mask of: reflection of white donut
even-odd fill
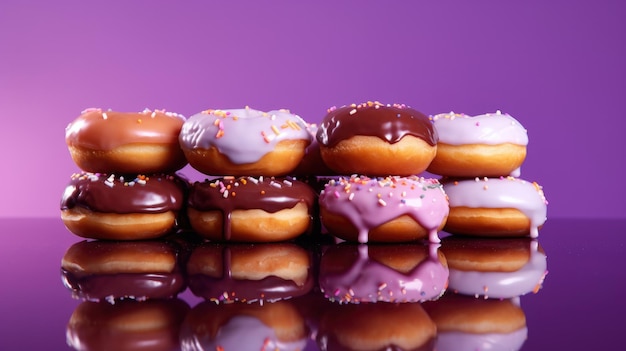
[[[450,268],[449,279],[449,289],[458,293],[466,295],[484,296],[490,298],[510,298],[520,296],[537,290],[542,283],[547,271],[547,259],[545,254],[538,249],[538,243],[535,239],[530,242],[530,260],[520,269],[513,272],[495,272],[473,271],[463,271],[458,269]]]

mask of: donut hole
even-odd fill
[[[431,146],[422,139],[409,135],[405,136],[396,143],[391,144],[377,137],[357,135],[342,141],[331,147],[320,145],[320,152],[323,160],[328,167],[339,174],[362,174],[370,176],[384,176],[393,175],[404,176],[415,175],[424,172],[435,156],[438,146]]]

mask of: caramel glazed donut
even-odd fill
[[[425,170],[436,155],[438,136],[436,130],[427,116],[416,110],[402,104],[384,105],[377,101],[339,107],[331,107],[319,127],[316,135],[322,158],[328,167],[340,174],[362,174],[370,176],[384,176],[393,175],[402,176],[417,175]]]
[[[298,116],[284,109],[264,112],[245,107],[245,109],[207,110],[191,116],[183,125],[179,138],[181,146],[191,166],[195,169],[207,175],[224,176],[285,176],[296,168],[305,154],[305,150],[311,142],[311,137],[303,120]]]
[[[81,237],[97,239],[122,240],[136,240],[157,238],[162,236],[174,229],[185,200],[186,182],[175,175],[156,174],[148,177],[143,175],[129,177],[82,172],[73,175],[62,196],[60,207],[62,221],[71,232]]]
[[[92,108],[82,111],[80,116],[68,125],[65,132],[65,139],[72,158],[80,169],[87,172],[136,174],[165,173],[175,172],[185,166],[187,162],[178,142],[178,137],[185,118],[181,115],[161,110],[154,111],[147,109],[141,112],[125,112],[105,111],[101,109]]]

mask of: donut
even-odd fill
[[[182,272],[177,247],[171,243],[163,241],[97,241],[82,241],[71,246],[63,256],[61,264],[61,272],[63,283],[72,293],[74,297],[91,301],[101,301],[105,300],[112,303],[124,299],[142,300],[174,297],[186,288],[185,278]]]
[[[329,299],[341,303],[390,302],[422,302],[440,297],[446,289],[449,275],[446,260],[442,253],[438,251],[439,244],[424,245],[420,244],[386,245],[340,244],[327,248],[321,258],[319,272],[319,284],[321,292]]]
[[[354,174],[362,174],[370,176],[381,176],[396,175],[403,176],[416,175],[424,171],[435,157],[438,137],[437,132],[426,115],[408,106],[399,104],[387,105],[375,102],[357,104],[330,108],[320,124],[316,135],[322,158],[327,166],[339,174],[349,175]]]
[[[450,236],[443,239],[441,249],[448,260],[449,270],[449,290],[457,293],[477,297],[481,296],[487,298],[511,298],[531,293],[537,293],[541,287],[547,273],[547,259],[544,251],[535,239],[525,238],[475,238],[455,236]]]
[[[178,142],[178,137],[185,118],[181,115],[161,110],[154,111],[147,109],[141,112],[121,112],[91,108],[86,110],[66,127],[65,138],[71,157],[80,169],[87,172],[136,174],[163,173],[175,172],[185,166],[187,162]]]
[[[205,301],[194,307],[186,317],[181,327],[181,350],[220,350],[227,351],[231,350],[250,351],[265,350],[298,351],[305,350],[308,334],[303,318],[293,304],[289,301],[278,301],[267,305],[249,304],[216,304],[210,301]]]
[[[283,241],[295,238],[308,231],[311,227],[313,208],[316,197],[309,185],[292,178],[256,177],[226,177],[194,183],[189,192],[187,213],[191,227],[200,235],[211,240],[224,241],[257,242],[270,242]]]
[[[444,229],[447,233],[480,236],[529,236],[536,239],[540,229],[547,219],[547,202],[542,187],[535,182],[531,182],[518,178],[511,177],[489,178],[482,178],[455,180],[447,180],[442,183],[449,200],[450,212]]]
[[[520,350],[528,335],[525,314],[519,304],[519,298],[511,299],[477,299],[473,297],[446,293],[443,297],[436,301],[423,302],[423,307],[437,326],[437,337],[435,349],[439,351],[513,350]]]
[[[361,242],[402,242],[419,240],[427,237],[433,243],[439,242],[438,231],[444,226],[449,209],[447,198],[439,181],[415,176],[375,178],[354,175],[329,181],[319,196],[319,203],[321,222],[332,235],[344,240]]]
[[[206,243],[195,248],[192,252],[187,264],[188,285],[193,294],[216,303],[243,302],[251,303],[258,302],[272,302],[304,295],[310,291],[315,283],[312,273],[312,259],[310,253],[296,244],[290,243],[250,244],[230,244]]]
[[[284,109],[265,112],[247,107],[243,109],[213,110],[206,110],[192,116],[183,124],[179,138],[184,154],[192,167],[202,173],[215,176],[278,176],[287,175],[295,169],[303,158],[307,147],[312,139],[303,120],[298,116]]]
[[[175,228],[179,214],[183,213],[187,185],[184,179],[175,175],[162,174],[125,176],[121,175],[82,172],[73,174],[63,193],[60,206],[62,221],[71,232],[84,238],[119,240],[138,240],[158,238],[164,236]]]
[[[187,303],[179,299],[160,299],[147,301],[136,301],[126,300],[112,304],[105,302],[94,302],[88,301],[82,302],[73,312],[66,327],[66,340],[68,345],[76,350],[175,350],[180,348],[179,331],[183,321],[190,308]]]
[[[436,325],[424,310],[420,303],[395,304],[391,303],[339,304],[330,302],[320,322],[320,329],[316,338],[321,350],[356,351],[403,350],[418,351],[433,350],[436,334]]]
[[[517,120],[508,114],[498,112],[474,116],[452,113],[435,115],[432,119],[435,128],[439,136],[436,155],[427,169],[430,173],[447,176],[460,177],[468,177],[485,176],[489,177],[510,176],[520,177],[520,168],[526,157],[528,140],[527,131]]]

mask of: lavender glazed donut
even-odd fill
[[[416,175],[424,171],[435,157],[437,146],[437,133],[427,116],[417,110],[401,104],[386,105],[378,102],[368,102],[335,108],[330,108],[319,127],[316,137],[320,147],[321,156],[327,166],[339,174],[362,174],[370,176],[383,176],[394,175],[403,176]]]
[[[342,177],[337,180],[332,180],[326,184],[319,197],[319,202],[321,221],[330,233],[344,240],[361,242],[406,242],[427,238],[434,243],[439,243],[438,231],[444,226],[449,210],[448,201],[441,185],[436,179],[428,179],[416,176],[404,177],[371,178],[363,176],[352,176],[348,178]]]
[[[458,180],[445,180],[443,186],[449,200],[450,212],[444,230],[453,234],[462,234],[480,236],[528,236],[536,238],[541,227],[547,219],[547,202],[541,186],[536,183],[513,177],[489,178],[481,178]]]
[[[79,168],[88,172],[138,174],[163,173],[174,172],[185,166],[187,162],[178,142],[178,137],[185,118],[181,115],[161,110],[153,110],[146,109],[141,112],[120,112],[91,108],[82,112],[80,116],[68,125],[65,132],[65,139],[72,158]]]
[[[295,169],[304,156],[306,147],[310,144],[311,138],[304,121],[298,116],[286,110],[258,111],[247,107],[243,109],[213,110],[205,110],[190,117],[183,125],[180,135],[180,144],[191,166],[204,174],[219,176],[278,176],[287,175]]]
[[[510,175],[518,177],[520,173],[520,167],[525,159],[528,140],[527,131],[516,119],[509,115],[498,112],[471,117],[467,115],[451,113],[437,115],[431,118],[439,136],[436,155],[427,170],[432,173],[446,176],[463,177],[487,176],[491,177],[506,176]]]

